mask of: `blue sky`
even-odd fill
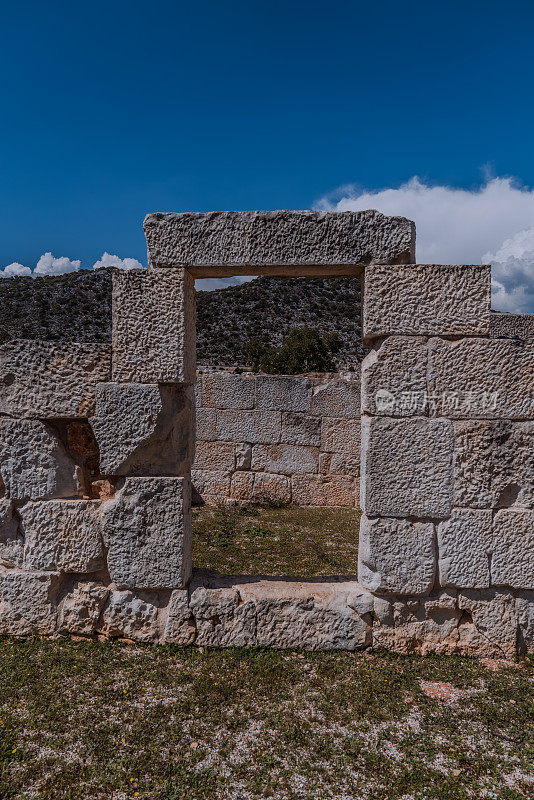
[[[416,175],[425,187],[463,188],[475,195],[487,186],[488,177],[511,177],[530,210],[534,183],[534,121],[532,40],[534,5],[530,0],[449,0],[445,2],[252,2],[122,2],[2,2],[0,61],[3,74],[0,135],[0,267],[15,262],[32,267],[46,251],[91,266],[105,252],[146,261],[141,223],[145,213],[157,210],[187,210],[336,207],[337,202],[403,186]],[[496,254],[503,241],[476,242],[480,254]],[[509,237],[517,236],[512,219]]]

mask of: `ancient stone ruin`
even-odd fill
[[[95,634],[183,644],[357,649],[372,646],[403,652],[448,652],[500,656],[534,648],[534,343],[532,319],[490,314],[490,266],[415,265],[415,230],[412,222],[371,211],[356,213],[277,212],[149,215],[145,221],[150,268],[113,275],[113,343],[9,340],[0,346],[0,632],[17,635]],[[242,275],[347,276],[363,281],[363,336],[370,348],[358,379],[313,382],[309,379],[208,375],[199,382],[199,440],[195,479],[206,490],[237,502],[258,499],[274,491],[303,504],[349,504],[359,480],[362,511],[357,576],[305,581],[191,572],[191,474],[195,437],[195,277]],[[216,490],[217,472],[225,478]]]

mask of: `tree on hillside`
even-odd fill
[[[305,326],[293,328],[278,348],[265,345],[260,339],[254,338],[248,341],[244,348],[248,363],[254,372],[264,372],[270,374],[299,374],[311,372],[327,372],[336,370],[334,357],[342,347],[342,340],[338,333],[328,333],[321,335],[318,329]]]

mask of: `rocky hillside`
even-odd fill
[[[210,292],[202,291],[197,293],[197,352],[199,365],[236,366],[245,364],[243,345],[255,336],[270,345],[279,345],[292,327],[305,325],[318,328],[322,333],[336,331],[341,335],[344,344],[338,358],[339,367],[347,368],[359,361],[362,353],[360,319],[360,281],[352,278],[310,279],[304,278],[294,279],[262,277],[244,284]],[[0,279],[0,338],[18,338],[81,341],[107,341],[111,339],[111,298],[112,268],[93,271],[82,271],[54,277]]]

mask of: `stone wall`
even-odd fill
[[[222,371],[205,371],[197,377],[196,392],[197,443],[192,479],[196,490],[206,503],[229,502],[237,503],[279,501],[305,506],[355,506],[359,501],[360,439],[360,375],[355,373],[303,376],[287,376],[240,374]]]

